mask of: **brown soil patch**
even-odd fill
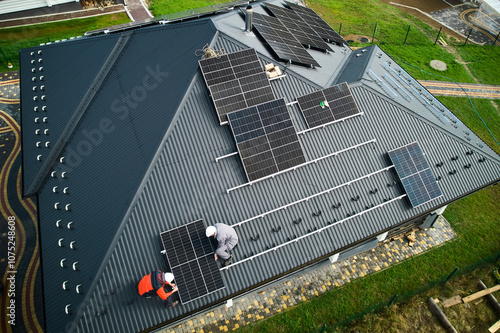
[[[371,41],[371,36],[361,35],[354,34],[350,34],[343,37],[345,41],[352,40],[356,42],[360,42],[359,38],[363,37],[367,38],[369,41],[370,43]]]
[[[446,332],[437,317],[429,311],[427,301],[430,296],[441,301],[457,295],[464,297],[481,290],[477,285],[478,277],[489,287],[497,284],[491,273],[495,266],[491,264],[465,275],[453,279],[444,285],[437,286],[400,304],[396,304],[382,311],[366,315],[341,332],[344,333],[366,332],[375,333],[427,332]],[[498,316],[488,301],[484,298],[482,302],[477,300],[466,304],[458,304],[442,310],[458,332],[487,332],[489,327],[498,320]],[[493,294],[498,300],[500,291]]]
[[[389,3],[392,2],[400,4],[417,8],[427,13],[444,9],[451,7],[443,1],[441,0],[380,0],[383,2],[387,4],[391,4]]]
[[[476,83],[480,83],[479,82],[475,77],[470,70],[467,65],[468,63],[463,60],[463,59],[453,46],[445,46],[444,49],[455,57],[455,61],[460,64],[463,65],[464,68],[467,72],[474,80]]]

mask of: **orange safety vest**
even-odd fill
[[[160,282],[156,280],[156,276],[158,272],[159,271],[155,271],[157,272],[151,273],[143,277],[139,283],[138,288],[139,293],[142,297],[145,293],[155,290],[152,279],[155,279],[157,283],[154,284],[160,283]],[[162,283],[160,288],[156,289],[157,296],[158,295],[162,300],[166,300],[173,292],[173,291],[166,293],[164,289],[165,284],[166,285],[170,285],[170,283],[166,282],[164,284]]]

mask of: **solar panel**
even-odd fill
[[[160,235],[166,254],[168,262],[176,282],[181,303],[185,304],[203,296],[221,289],[225,287],[220,272],[219,268],[214,258],[214,253],[209,239],[205,234],[205,227],[202,220],[198,220],[177,228],[161,233]]]
[[[311,128],[322,125],[351,116],[359,113],[357,106],[346,82],[338,85],[300,97],[297,98],[298,103],[304,117],[309,128]]]
[[[279,99],[228,114],[229,121],[248,180],[251,181],[288,169],[300,164],[305,163],[305,158],[297,135],[285,103],[284,99]]]
[[[266,3],[266,7],[271,11],[273,15],[277,17],[282,23],[297,39],[303,46],[323,51],[331,51],[331,49],[325,41],[304,21],[292,10]]]
[[[344,39],[323,20],[316,12],[309,8],[286,1],[284,2],[294,11],[320,36],[325,40],[331,42],[335,43],[339,45],[349,45]]]
[[[321,67],[314,59],[304,48],[294,35],[283,25],[279,19],[272,17],[256,13],[253,13],[253,26],[257,31],[265,40],[276,54],[278,58],[284,61],[300,64],[311,67]]]
[[[416,142],[389,152],[389,155],[401,180],[407,194],[413,207],[416,207],[442,196],[442,193],[419,145]]]
[[[201,60],[199,62],[206,83],[208,87],[218,115],[221,122],[227,121],[227,113],[231,112],[269,101],[274,100],[275,98],[267,76],[261,66],[258,56],[254,49],[246,49],[241,51]]]

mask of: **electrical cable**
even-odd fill
[[[496,143],[500,146],[500,144],[495,137],[483,119],[479,114],[472,102],[471,98],[470,97],[467,93],[467,92],[459,83],[452,79],[441,75],[429,72],[426,71],[416,66],[406,62],[403,60],[398,58],[391,55],[388,55],[392,58],[398,60],[398,62],[401,62],[407,65],[417,69],[423,72],[424,73],[432,75],[446,79],[452,82],[453,82],[460,87],[467,97],[473,109],[485,127],[488,131],[490,135]]]

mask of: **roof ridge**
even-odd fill
[[[25,195],[30,195],[38,192],[42,184],[47,177],[52,167],[61,153],[64,149],[72,136],[75,130],[97,94],[100,88],[107,78],[118,58],[125,48],[133,33],[132,32],[128,32],[122,34],[118,39],[115,45],[105,61],[104,62],[94,80],[88,88],[84,96],[75,110],[54,147],[50,152],[49,155],[38,172],[33,183],[27,188]]]
[[[104,257],[98,270],[94,277],[92,285],[88,289],[85,299],[81,303],[81,308],[79,312],[79,316],[84,315],[82,310],[88,301],[92,297],[101,277],[109,263],[109,259],[115,250],[117,244],[123,236],[123,231],[129,223],[126,222],[130,221],[130,217],[135,209],[137,203],[141,197],[144,187],[146,186],[155,167],[162,154],[165,143],[168,139],[180,116],[180,112],[189,96],[196,81],[197,76],[201,74],[197,71],[193,77],[182,99],[178,105],[176,112],[169,125],[145,173],[140,184],[137,189],[134,196],[131,201],[113,238]],[[76,325],[79,320],[78,316],[74,321]]]

